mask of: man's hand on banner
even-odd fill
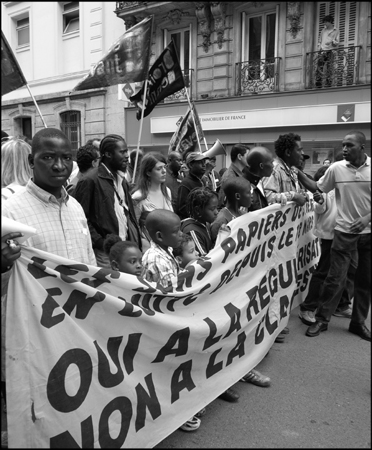
[[[303,193],[299,192],[296,192],[293,197],[292,199],[297,205],[302,206],[308,201],[308,196]]]
[[[9,270],[17,259],[21,256],[21,247],[15,239],[23,236],[23,234],[19,232],[13,232],[5,235],[1,237],[1,274]]]
[[[287,198],[285,194],[286,193],[277,193],[274,198],[272,202],[270,203],[272,204],[276,203],[280,203],[282,205],[280,206],[285,206],[287,203]]]

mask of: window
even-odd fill
[[[173,39],[176,48],[180,63],[181,68],[184,72],[184,76],[186,85],[187,87],[189,84],[189,75],[190,63],[190,28],[185,28],[177,31],[168,31],[166,34],[166,38],[165,47]]]
[[[21,116],[23,117],[18,117],[14,118],[14,135],[26,136],[27,138],[31,140],[32,138],[32,118],[27,116]]]
[[[79,30],[79,2],[70,2],[63,5],[63,34],[74,32]]]
[[[269,13],[251,17],[247,17],[247,34],[248,38],[247,47],[247,59],[250,61],[255,61],[263,59],[275,58],[276,18],[276,12],[271,13]]]
[[[20,19],[16,21],[17,43],[17,47],[22,47],[31,45],[30,44],[30,36],[29,19],[27,16],[26,18]]]
[[[70,141],[73,152],[74,159],[76,159],[76,154],[78,149],[81,145],[81,115],[79,111],[67,111],[60,114],[61,122],[61,131],[64,132]]]
[[[357,32],[357,2],[318,2],[318,27],[317,36],[319,36],[324,26],[323,19],[326,15],[332,15],[334,18],[334,26],[340,31],[340,42],[339,47],[357,46],[356,40]]]
[[[244,63],[242,63],[242,71],[243,84],[246,83],[248,87],[248,91],[255,92],[269,90],[273,90],[275,85],[276,61],[277,29],[277,15],[276,10],[258,14],[243,16],[243,29],[242,37],[243,45],[242,54]]]
[[[332,63],[329,67],[328,71],[333,85],[341,86],[342,85],[349,85],[357,83],[357,70],[359,50],[357,46],[357,6],[358,2],[318,2],[317,28],[317,32],[316,36],[319,37],[324,26],[323,19],[326,15],[332,15],[334,18],[334,25],[339,31],[339,37],[340,37],[338,49],[334,53]]]

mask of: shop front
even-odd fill
[[[366,153],[370,156],[370,115],[370,87],[352,87],[343,91],[313,92],[288,92],[266,96],[255,96],[206,100],[195,102],[207,143],[209,149],[219,138],[226,150],[226,155],[217,155],[217,169],[229,165],[230,161],[229,153],[232,146],[237,143],[243,143],[249,146],[262,145],[274,150],[274,143],[280,134],[291,132],[300,134],[305,153],[310,156],[305,169],[309,173],[315,173],[326,157],[332,160],[341,149],[341,141],[348,132],[354,129],[364,132],[367,139]],[[165,154],[168,152],[168,144],[177,127],[177,121],[187,112],[188,104],[178,102],[157,105],[150,115],[144,119],[140,146],[146,151],[160,151]],[[139,127],[139,122],[136,118],[136,109],[132,107],[125,110],[125,126],[127,143],[130,150],[137,147]],[[204,141],[202,141],[202,151],[205,151]]]

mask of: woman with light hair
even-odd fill
[[[31,146],[23,140],[18,138],[12,138],[2,143],[1,148],[1,191],[2,201],[7,200],[11,195],[20,190],[24,189],[26,184],[32,176],[32,170],[29,165],[28,159],[28,155],[31,154]]]

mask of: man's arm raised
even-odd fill
[[[301,171],[299,169],[297,173],[299,182],[308,190],[313,193],[318,190],[318,187],[316,182],[312,180]]]

